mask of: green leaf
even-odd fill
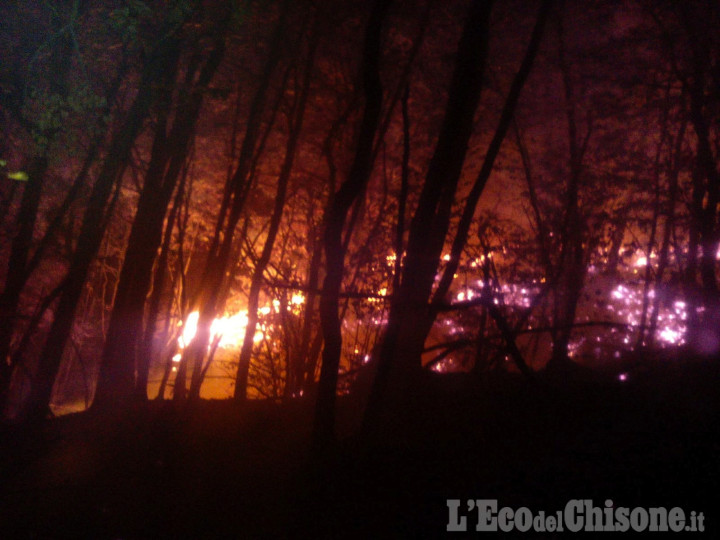
[[[7,174],[7,177],[14,180],[21,181],[25,182],[29,180],[29,177],[27,173],[23,171],[15,171],[17,172],[12,172]]]

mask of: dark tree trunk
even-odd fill
[[[693,172],[693,196],[691,209],[690,252],[686,276],[688,291],[688,326],[687,341],[696,351],[704,355],[720,356],[720,291],[718,284],[716,255],[720,244],[720,224],[718,220],[718,205],[720,201],[720,171],[718,167],[718,147],[711,130],[716,117],[714,106],[720,94],[718,90],[717,55],[716,43],[703,37],[705,32],[717,18],[717,8],[711,3],[685,3],[677,3],[677,12],[684,31],[683,39],[687,39],[688,61],[685,74],[675,65],[676,74],[688,91],[689,99],[689,118],[696,135],[695,160]],[[702,305],[704,310],[701,316],[695,310]],[[696,271],[699,271],[700,287],[696,281]],[[698,260],[697,247],[703,248]]]
[[[13,367],[9,357],[10,353],[10,346],[15,327],[15,319],[20,299],[20,295],[28,276],[27,267],[44,179],[48,164],[46,157],[39,157],[32,160],[28,169],[29,178],[23,192],[19,214],[17,219],[18,227],[11,248],[4,288],[0,298],[0,405],[4,404],[7,392],[9,388]]]
[[[147,314],[142,338],[138,352],[138,369],[135,393],[141,395],[143,389],[146,393],[149,375],[150,361],[154,356],[153,343],[156,332],[157,321],[160,313],[168,266],[168,261],[174,229],[185,197],[185,186],[187,175],[187,167],[182,174],[176,193],[173,205],[170,211],[166,224],[163,242],[161,247],[153,277],[152,292],[147,309]],[[173,353],[165,367],[158,394],[161,399],[172,367],[172,357],[175,352],[173,348]],[[163,344],[167,337],[167,331],[160,332]]]
[[[39,264],[75,200],[86,183],[90,168],[96,161],[100,143],[96,140],[91,146],[85,158],[81,169],[75,178],[60,207],[48,225],[30,258],[29,251],[25,251],[29,244],[25,244],[28,232],[32,238],[32,230],[29,229],[30,223],[24,221],[30,211],[25,210],[24,193],[19,216],[26,226],[21,226],[17,236],[13,241],[4,290],[0,298],[0,358],[7,358],[0,366],[0,404],[5,403],[6,396],[16,359],[22,358],[31,336],[36,330],[37,324],[31,324],[26,331],[20,347],[11,352],[10,346],[15,328],[14,319],[19,303],[20,295],[26,283]],[[97,123],[101,126],[105,126],[104,116],[109,115],[127,67],[124,61],[110,88],[107,99],[108,104]],[[38,200],[27,204],[38,205],[41,187],[36,184],[27,195]],[[43,168],[47,170],[47,160],[43,156]],[[30,173],[30,183],[37,173]],[[49,307],[49,301],[43,311]],[[22,269],[19,265],[24,261]]]
[[[591,132],[589,125],[583,140],[580,140],[577,118],[577,107],[570,65],[566,60],[562,12],[558,17],[559,65],[563,81],[569,152],[568,170],[569,178],[563,218],[561,252],[558,264],[558,277],[555,288],[553,346],[552,355],[548,363],[548,369],[563,371],[570,366],[568,350],[572,335],[577,308],[585,278],[586,269],[585,260],[586,252],[585,245],[586,223],[581,214],[579,194],[583,171],[583,158]]]
[[[718,299],[718,288],[716,272],[716,256],[718,245],[717,207],[720,202],[720,173],[717,168],[717,162],[712,150],[708,123],[704,115],[704,99],[702,87],[691,90],[691,121],[697,136],[697,165],[701,178],[705,184],[706,197],[704,197],[703,206],[699,219],[702,254],[700,261],[700,272],[704,293],[715,303]],[[702,80],[696,81],[695,86],[702,85]]]
[[[339,297],[344,267],[344,253],[342,241],[347,215],[352,205],[362,192],[371,175],[373,162],[373,147],[381,116],[383,92],[380,77],[381,40],[383,23],[390,4],[390,0],[375,0],[365,32],[361,73],[362,86],[365,100],[363,115],[354,158],[346,179],[333,197],[325,214],[323,240],[326,259],[326,271],[320,303],[320,316],[324,345],[315,416],[313,440],[317,448],[325,448],[334,441],[336,387],[342,346],[341,323],[338,317],[339,309]]]
[[[394,248],[396,257],[395,259],[392,290],[393,295],[397,294],[400,285],[404,247],[404,240],[406,225],[406,211],[409,188],[410,172],[410,155],[411,151],[410,128],[410,121],[408,104],[409,98],[409,83],[405,89],[402,96],[401,110],[403,123],[403,151],[401,167],[401,184],[398,196],[398,205],[397,220],[395,230],[395,243]]]
[[[32,260],[30,255],[37,218],[37,214],[48,168],[48,148],[57,134],[57,129],[47,130],[42,134],[48,140],[37,156],[33,157],[28,165],[28,180],[24,188],[17,220],[17,229],[11,245],[5,284],[0,299],[0,408],[5,404],[14,366],[11,356],[11,345],[22,291],[37,263],[41,250],[37,250]],[[57,28],[56,43],[52,49],[48,77],[53,92],[65,98],[69,95],[68,80],[71,63],[67,58],[72,57],[74,44],[70,34],[59,29],[66,23],[60,19],[61,13],[53,12],[52,19]],[[77,16],[81,15],[88,9],[87,5],[81,4]]]
[[[523,61],[513,81],[500,117],[500,121],[490,144],[480,171],[467,197],[450,253],[450,258],[433,297],[433,303],[437,305],[446,301],[447,294],[459,265],[461,256],[466,243],[477,205],[493,169],[498,154],[508,131],[522,90],[529,75],[541,43],[551,6],[553,0],[544,0],[542,5]],[[496,321],[519,370],[527,375],[530,371],[518,349],[509,326],[500,312],[492,304],[490,313]]]
[[[675,141],[674,152],[668,160],[671,164],[669,175],[669,184],[665,212],[665,219],[662,242],[658,259],[658,266],[655,281],[655,292],[648,333],[648,348],[652,349],[655,342],[655,334],[658,322],[661,298],[661,291],[664,284],[663,278],[669,263],[669,251],[671,239],[675,224],[675,211],[678,195],[680,167],[682,150],[685,139],[686,122],[683,122]]]
[[[529,75],[540,45],[551,6],[553,0],[544,0],[532,34],[528,48],[522,63],[513,81],[500,117],[500,121],[490,144],[480,171],[467,197],[463,211],[451,249],[450,259],[442,276],[434,298],[437,303],[444,301],[459,265],[462,252],[465,246],[478,202],[493,169],[496,159],[506,135],[511,126],[514,113],[522,90]]]
[[[288,138],[285,156],[278,179],[278,184],[274,207],[266,240],[260,257],[255,266],[252,277],[248,300],[248,322],[239,359],[234,395],[236,401],[246,400],[249,370],[258,318],[259,295],[263,280],[263,275],[267,268],[281,223],[290,178],[302,129],[315,57],[318,36],[316,23],[309,46],[308,55],[304,68],[303,80],[297,100],[291,112],[290,132]]]
[[[657,146],[653,169],[654,199],[651,227],[646,250],[647,257],[646,259],[641,316],[635,349],[639,349],[652,341],[652,333],[648,334],[646,330],[649,313],[651,284],[656,280],[652,280],[652,254],[657,243],[656,239],[660,217],[662,213],[661,188],[662,178],[662,161],[663,153],[669,134],[669,109],[670,105],[669,98],[670,92],[668,88],[665,97],[665,106],[662,111],[661,118],[661,131]],[[665,234],[669,242],[669,230],[666,222]],[[655,286],[655,297],[657,300],[659,290]],[[662,270],[658,269],[657,277],[661,278]]]
[[[150,163],[134,220],[119,280],[102,359],[94,407],[117,407],[128,401],[134,393],[141,402],[147,399],[147,358],[139,359],[136,354],[142,333],[144,308],[151,282],[152,270],[161,241],[165,214],[188,154],[195,131],[195,126],[202,104],[204,94],[224,54],[224,29],[220,29],[213,49],[201,70],[196,84],[186,88],[181,96],[169,135],[165,134],[166,122],[160,122]],[[165,115],[170,114],[172,86],[167,88]],[[186,77],[186,84],[195,77],[195,69],[190,68]],[[138,381],[134,378],[137,369]],[[146,384],[137,384],[141,379]]]
[[[688,325],[687,338],[690,344],[697,343],[700,330],[700,316],[698,310],[702,304],[702,293],[697,281],[698,267],[698,251],[700,240],[700,236],[702,209],[702,203],[704,195],[704,190],[700,173],[695,166],[692,172],[692,180],[693,184],[690,207],[690,221],[688,245],[688,256],[684,274],[684,294],[687,301]]]
[[[720,246],[720,227],[718,223],[718,205],[720,201],[720,173],[717,167],[717,160],[712,149],[708,122],[705,116],[704,78],[697,69],[696,76],[691,93],[691,106],[690,119],[697,136],[696,164],[697,174],[693,180],[702,185],[695,187],[703,194],[700,203],[694,207],[697,213],[692,223],[698,227],[698,238],[702,251],[699,262],[699,269],[705,310],[700,321],[691,321],[700,324],[700,328],[690,330],[694,333],[692,345],[700,354],[720,356],[720,292],[717,279],[717,262],[716,255]]]
[[[78,302],[82,294],[88,271],[103,238],[106,222],[106,207],[114,186],[120,181],[129,159],[132,147],[153,104],[157,80],[169,84],[177,48],[177,41],[171,36],[165,38],[151,56],[143,72],[138,92],[123,124],[113,137],[104,162],[93,187],[78,238],[77,246],[66,279],[65,286],[54,315],[54,319],[41,355],[26,412],[28,421],[39,421],[47,414],[54,383],[71,330]]]
[[[376,376],[372,389],[365,418],[365,428],[374,425],[378,419],[391,371],[396,371],[398,383],[409,384],[409,380],[419,373],[421,366],[420,362],[425,339],[432,323],[428,300],[433,285],[450,220],[450,212],[472,130],[476,108],[479,102],[486,59],[490,15],[493,2],[476,0],[471,5],[460,41],[444,119],[434,154],[431,160],[416,211],[411,221],[403,275],[398,292],[393,299],[386,329],[379,351]],[[392,390],[401,393],[399,385]]]
[[[322,259],[322,245],[317,234],[313,231],[308,242],[308,252],[312,253],[308,267],[304,307],[299,344],[293,355],[285,391],[285,398],[296,397],[300,392],[305,393],[309,386],[308,380],[314,376],[314,364],[310,360],[311,343],[316,312],[317,291],[319,282],[319,275]],[[312,363],[312,375],[306,375]]]
[[[210,344],[210,327],[223,298],[223,287],[226,270],[230,262],[236,228],[249,192],[250,177],[261,133],[263,115],[265,112],[271,81],[281,58],[288,25],[288,13],[290,2],[285,0],[281,8],[280,17],[271,40],[270,51],[251,104],[246,123],[245,134],[234,173],[227,181],[221,206],[203,275],[195,304],[199,311],[199,318],[195,337],[183,353],[177,373],[174,395],[174,399],[181,400],[186,397],[185,379],[189,366],[201,373],[203,360]]]

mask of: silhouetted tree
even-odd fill
[[[325,214],[324,223],[323,242],[326,261],[326,271],[320,303],[320,315],[324,344],[314,427],[314,443],[322,448],[334,439],[335,405],[338,371],[342,346],[341,323],[338,317],[340,288],[343,276],[345,251],[341,243],[348,213],[353,203],[361,194],[371,175],[373,162],[373,148],[376,134],[381,117],[383,92],[380,76],[381,43],[383,22],[390,4],[389,0],[375,0],[366,28],[361,71],[361,82],[365,101],[362,120],[357,140],[354,158],[346,179],[332,198]]]
[[[183,22],[169,16],[161,31],[162,36],[151,51],[143,69],[136,96],[123,122],[109,144],[107,154],[93,186],[78,238],[77,245],[55,313],[54,319],[40,357],[37,373],[33,381],[31,394],[26,411],[27,417],[32,420],[42,419],[47,413],[54,383],[72,326],[79,299],[83,291],[87,274],[100,246],[108,219],[110,196],[120,180],[127,165],[132,148],[157,97],[158,87],[171,84],[180,52],[180,32]]]
[[[198,50],[192,53],[181,81],[172,81],[163,90],[151,156],[140,196],[120,275],[102,357],[94,407],[114,408],[127,403],[133,393],[143,402],[147,397],[148,357],[137,355],[146,298],[151,282],[152,270],[161,240],[166,211],[187,158],[194,137],[195,127],[205,94],[224,53],[227,26],[230,18],[230,12],[223,10],[217,15],[219,21],[211,22],[207,31],[213,36],[213,45],[207,52],[202,50],[202,42],[195,45]],[[180,95],[177,102],[172,101],[174,92]]]

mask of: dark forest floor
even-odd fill
[[[541,378],[531,383],[509,374],[437,385],[371,444],[346,435],[337,449],[322,458],[309,459],[310,405],[299,403],[288,407],[256,402],[239,411],[229,402],[202,402],[191,415],[178,415],[165,405],[153,404],[147,413],[116,420],[79,413],[48,422],[38,430],[7,430],[0,445],[0,537],[5,538],[413,538],[463,535],[444,533],[448,518],[446,499],[497,498],[500,505],[557,512],[571,499],[592,499],[598,507],[609,497],[618,506],[676,506],[705,512],[706,538],[720,538],[716,491],[720,488],[720,391],[720,368],[717,363],[668,363],[631,373],[626,382],[598,374],[575,374],[569,380]],[[340,403],[343,427],[356,415],[350,402]],[[470,531],[476,523],[468,517]]]

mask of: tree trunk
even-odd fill
[[[4,288],[0,298],[0,406],[5,403],[13,368],[10,358],[10,347],[15,327],[15,320],[19,304],[21,292],[28,276],[27,269],[28,261],[45,174],[48,164],[47,158],[39,157],[32,160],[28,169],[29,179],[26,183],[21,201],[20,211],[17,219],[18,229],[12,242]]]
[[[318,38],[317,18],[313,29],[307,57],[303,79],[299,95],[291,113],[290,130],[284,159],[279,176],[276,197],[267,237],[260,257],[255,266],[252,277],[248,300],[248,322],[239,359],[234,395],[236,401],[246,400],[249,370],[258,318],[258,309],[260,289],[263,281],[263,275],[270,260],[282,218],[288,186],[302,129],[313,68]]]
[[[192,303],[198,307],[199,315],[195,337],[183,353],[177,373],[174,396],[176,400],[184,399],[186,392],[184,379],[190,366],[201,372],[202,364],[209,346],[211,334],[210,330],[212,322],[223,299],[223,287],[226,270],[230,262],[236,228],[249,192],[249,184],[260,133],[271,81],[282,55],[282,46],[286,38],[289,0],[285,0],[281,9],[280,17],[271,40],[270,51],[252,101],[246,123],[245,134],[234,173],[228,179],[207,260],[201,281],[201,287],[197,294],[197,300]]]
[[[391,372],[396,371],[394,378],[398,383],[393,389],[400,393],[399,383],[411,384],[409,380],[421,370],[420,362],[426,336],[432,324],[428,301],[435,278],[450,220],[450,212],[472,130],[476,108],[479,102],[486,59],[490,17],[492,1],[475,0],[471,5],[460,41],[444,119],[433,157],[432,157],[416,210],[411,221],[403,275],[399,289],[393,299],[384,336],[379,351],[376,376],[372,388],[365,417],[365,429],[377,423]]]
[[[655,341],[655,334],[658,322],[661,298],[661,292],[663,285],[663,278],[669,262],[669,249],[675,224],[675,211],[678,195],[681,155],[685,137],[686,122],[683,122],[675,141],[674,153],[668,161],[672,164],[669,173],[668,197],[666,203],[663,236],[658,261],[658,266],[655,281],[655,292],[648,333],[648,348],[653,348]]]
[[[87,274],[102,240],[107,222],[106,207],[114,186],[121,179],[129,159],[132,147],[153,104],[157,80],[169,83],[177,47],[176,40],[171,36],[164,39],[151,56],[143,72],[137,95],[122,126],[113,136],[105,160],[94,185],[82,223],[75,252],[66,279],[66,283],[54,316],[53,322],[41,355],[26,411],[28,421],[41,420],[47,414],[53,387],[67,341],[70,334],[78,302],[82,294]]]
[[[214,47],[200,73],[196,84],[182,92],[169,135],[165,134],[165,122],[160,122],[150,163],[132,227],[120,276],[102,358],[94,408],[116,407],[128,402],[133,394],[142,401],[147,399],[146,385],[136,385],[135,372],[145,373],[139,377],[147,381],[147,358],[139,362],[137,351],[142,332],[144,308],[151,282],[152,270],[161,241],[165,214],[191,145],[204,94],[224,54],[224,29],[220,29]],[[167,109],[165,115],[170,113],[173,86],[167,85],[165,99]],[[192,81],[196,70],[190,68],[185,81]]]
[[[28,168],[28,180],[24,187],[17,219],[17,230],[12,241],[3,291],[0,295],[0,408],[5,404],[14,366],[11,356],[11,345],[22,291],[39,258],[40,250],[31,259],[30,254],[40,201],[48,167],[48,149],[57,134],[57,129],[45,130],[42,135],[48,140],[35,157],[31,158]],[[53,38],[56,42],[51,51],[49,81],[53,92],[65,99],[71,94],[67,84],[71,63],[68,59],[74,53],[74,44],[70,34],[60,30],[65,23],[58,12],[54,12],[51,18],[58,28],[57,34]],[[79,8],[78,16],[85,13],[89,6],[82,4]]]
[[[547,367],[554,370],[565,371],[569,366],[568,350],[572,334],[577,308],[584,282],[586,270],[585,259],[585,235],[586,225],[580,213],[579,191],[583,172],[583,158],[591,132],[589,125],[582,142],[579,137],[576,113],[577,107],[570,68],[565,56],[565,42],[562,13],[559,13],[558,21],[559,65],[563,81],[569,152],[568,171],[569,177],[562,231],[562,244],[560,258],[558,264],[558,278],[555,290],[555,311],[552,355]]]
[[[390,4],[390,0],[375,0],[365,31],[361,77],[365,101],[364,110],[354,158],[346,179],[333,197],[325,214],[323,240],[326,259],[326,271],[320,303],[320,316],[324,345],[314,424],[313,441],[318,449],[327,447],[334,439],[336,387],[342,346],[341,323],[338,317],[340,288],[342,283],[345,255],[342,244],[342,237],[347,215],[353,203],[362,192],[371,175],[373,163],[373,146],[381,115],[383,92],[380,77],[381,40],[383,23]]]

